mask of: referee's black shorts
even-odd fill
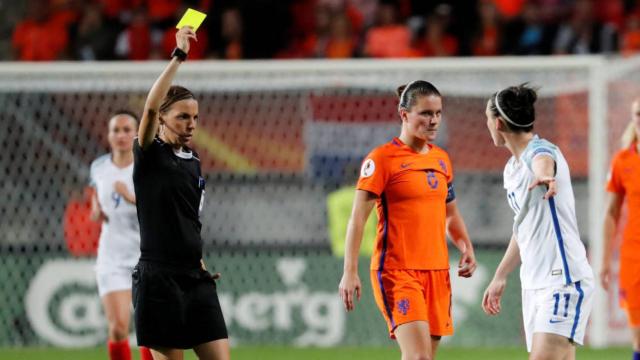
[[[227,338],[227,331],[217,294],[215,282],[207,271],[200,269],[192,269],[188,270],[167,267],[167,265],[140,261],[133,271],[132,297],[134,309],[134,318],[138,344],[142,346],[153,348],[167,348],[188,349],[207,342]]]

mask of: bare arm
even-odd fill
[[[477,266],[473,246],[469,237],[466,226],[457,206],[457,201],[453,200],[446,204],[446,226],[447,232],[454,245],[458,248],[461,254],[459,265],[458,275],[464,277],[471,277]]]
[[[106,217],[102,211],[97,197],[97,193],[94,191],[91,196],[91,207],[90,220],[95,221],[106,220]]]
[[[489,315],[497,315],[501,309],[501,305],[500,301],[506,287],[507,277],[515,268],[520,263],[519,248],[516,239],[515,234],[513,234],[510,241],[504,256],[495,272],[494,277],[485,291],[482,304],[483,310]]]
[[[604,244],[602,266],[600,273],[600,278],[601,284],[605,290],[608,290],[610,281],[612,256],[614,249],[614,245],[617,225],[620,218],[621,210],[624,199],[624,194],[616,193],[609,193],[608,200],[607,210],[605,214],[604,225]]]
[[[531,190],[537,186],[544,184],[548,189],[544,196],[544,199],[548,199],[556,195],[557,191],[555,177],[556,165],[554,160],[551,156],[543,155],[539,155],[532,160],[532,169],[536,179],[529,185],[529,190]]]
[[[173,80],[181,62],[175,57],[174,57],[153,85],[147,97],[138,132],[138,139],[140,146],[144,149],[150,145],[158,130],[159,124],[159,110],[163,100],[171,86]],[[184,27],[176,33],[176,46],[186,53],[189,51],[189,39],[193,39],[197,41],[195,33],[188,27]]]
[[[114,190],[119,194],[128,202],[135,205],[136,201],[136,199],[135,194],[129,191],[125,183],[121,181],[116,181],[114,184]]]
[[[364,226],[372,210],[377,198],[374,194],[363,190],[356,190],[356,193],[351,215],[347,228],[346,240],[343,275],[339,287],[340,295],[345,305],[346,311],[354,310],[354,294],[359,300],[361,295],[361,285],[358,273],[358,259],[360,247],[362,241]]]

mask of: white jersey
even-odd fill
[[[552,143],[534,136],[527,146],[519,161],[514,156],[507,162],[504,172],[504,184],[509,204],[515,213],[513,232],[516,237],[522,263],[520,271],[522,289],[538,289],[555,285],[567,285],[580,280],[593,277],[593,272],[587,260],[585,248],[580,239],[575,213],[575,203],[568,165],[560,150]],[[548,200],[543,199],[547,187],[539,186],[529,192],[528,187],[535,178],[531,166],[534,158],[542,155],[553,157],[556,165],[556,174],[557,194]]]
[[[103,221],[99,241],[96,271],[100,273],[118,271],[124,268],[132,269],[136,264],[140,256],[140,233],[135,204],[131,204],[115,191],[114,185],[117,180],[126,184],[128,190],[134,194],[133,177],[133,164],[124,168],[119,168],[113,164],[110,153],[97,158],[91,165],[90,172],[91,185],[96,189],[99,204],[103,212],[107,217],[107,221]]]

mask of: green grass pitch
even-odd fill
[[[332,360],[363,359],[373,360],[392,359],[399,359],[399,351],[394,348],[330,348],[326,349],[310,348],[264,347],[241,347],[232,349],[232,359],[237,360],[291,360],[295,359],[316,360],[328,359]],[[67,350],[52,348],[0,348],[0,360],[49,360],[53,359],[76,360],[108,360],[106,349],[100,348],[73,350]],[[522,348],[450,348],[444,347],[438,350],[437,360],[470,359],[513,360],[527,359],[526,351]],[[630,348],[615,348],[598,350],[586,348],[578,348],[577,359],[583,360],[600,359],[614,360],[618,359],[623,360],[630,359],[632,355]],[[185,360],[197,359],[193,352],[189,351],[185,353]],[[139,359],[138,351],[133,350],[133,359]]]

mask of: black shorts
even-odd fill
[[[194,269],[190,270],[171,268],[161,264],[145,262],[141,262],[134,268],[133,275],[132,297],[134,309],[134,318],[138,344],[142,346],[153,348],[165,348],[188,349],[210,341],[228,338],[227,331],[217,294],[215,281],[207,271],[200,269]]]

